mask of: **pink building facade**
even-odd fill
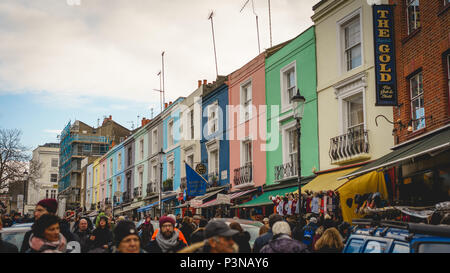
[[[265,51],[238,70],[229,75],[229,111],[228,134],[230,149],[230,177],[231,191],[237,191],[249,189],[256,187],[263,186],[266,181],[266,152],[264,148],[266,141],[266,130],[265,87]]]

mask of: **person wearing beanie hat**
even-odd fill
[[[150,243],[144,248],[147,252],[152,253],[173,253],[179,251],[187,246],[180,237],[181,232],[177,229],[175,229],[175,223],[176,223],[175,219],[169,216],[162,216],[159,221],[160,229],[161,231],[157,233],[154,240],[150,241]]]
[[[117,225],[114,230],[114,245],[111,252],[114,253],[147,253],[141,249],[141,242],[139,237],[138,232],[133,222],[128,220],[121,220]]]
[[[112,233],[109,228],[108,223],[108,217],[104,215],[102,215],[99,220],[97,228],[93,231],[91,236],[90,239],[92,242],[92,250],[89,252],[104,252],[107,248],[108,250],[109,244],[113,242],[113,237]]]

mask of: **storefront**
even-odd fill
[[[351,179],[338,190],[344,196],[343,204],[348,201],[348,205],[342,205],[346,210],[355,212],[364,208],[364,196],[379,192],[382,196],[381,200],[383,204],[378,204],[382,207],[393,206],[415,208],[420,207],[424,209],[431,208],[441,202],[450,201],[450,128],[442,128],[442,129],[410,142],[404,143],[395,147],[394,151],[341,178],[342,180]],[[346,219],[346,221],[353,217],[359,218],[363,217],[365,213],[354,214],[350,213]],[[348,207],[351,198],[354,204]],[[407,220],[419,220],[408,217]]]
[[[216,198],[202,204],[199,208],[206,211],[206,215],[213,217],[220,214],[220,217],[231,218],[237,216],[233,212],[231,208],[233,205],[237,204],[236,201],[241,197],[249,196],[249,195],[257,190],[256,188],[247,190],[241,191],[228,194],[222,194],[218,193]]]

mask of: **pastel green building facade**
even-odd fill
[[[314,25],[288,43],[281,49],[272,55],[266,58],[265,68],[266,74],[267,133],[267,152],[266,156],[267,164],[266,186],[288,183],[297,180],[297,150],[296,122],[293,116],[291,97],[296,94],[298,88],[306,100],[303,118],[301,122],[301,142],[300,146],[301,156],[301,171],[302,177],[308,177],[314,175],[314,171],[319,171],[318,123],[318,109],[316,87],[316,50]]]

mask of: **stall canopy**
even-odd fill
[[[158,205],[159,203],[159,201],[157,201],[155,202],[145,206],[138,209],[137,212],[144,212],[149,210],[153,207]],[[175,195],[168,197],[164,199],[162,199],[162,202],[165,202],[176,198],[176,195]]]
[[[354,177],[382,168],[390,167],[402,164],[406,161],[416,157],[428,154],[433,155],[450,148],[450,127],[444,130],[414,142],[402,146],[390,153],[360,168],[355,171],[344,176],[338,179]]]
[[[212,206],[225,204],[230,205],[232,205],[232,203],[218,201],[218,199],[214,199],[214,200],[209,201],[201,205],[199,208],[211,207]],[[232,200],[239,197],[249,193],[256,190],[257,189],[252,189],[250,190],[228,194],[230,200]]]
[[[345,222],[351,223],[353,219],[357,218],[361,218],[363,215],[356,213],[357,204],[353,201],[356,194],[363,195],[367,193],[372,193],[379,192],[381,195],[381,199],[388,199],[387,189],[383,172],[378,172],[374,171],[369,173],[348,181],[337,190],[339,194],[340,198],[341,208],[343,217]],[[351,201],[352,206],[349,207],[346,200]]]
[[[349,180],[345,179],[346,180],[337,180],[338,178],[354,171],[358,169],[358,167],[352,168],[341,170],[320,174],[307,184],[302,187],[302,193],[307,190],[315,192],[332,190],[334,191]],[[298,189],[294,192],[294,193],[298,193]]]
[[[287,193],[293,192],[294,191],[298,189],[298,186],[293,186],[295,187],[291,187],[273,190],[264,192],[263,194],[256,198],[250,201],[245,203],[238,206],[239,208],[248,207],[253,207],[257,206],[270,205],[274,203],[270,200],[269,201],[269,196],[283,195],[283,196]]]

